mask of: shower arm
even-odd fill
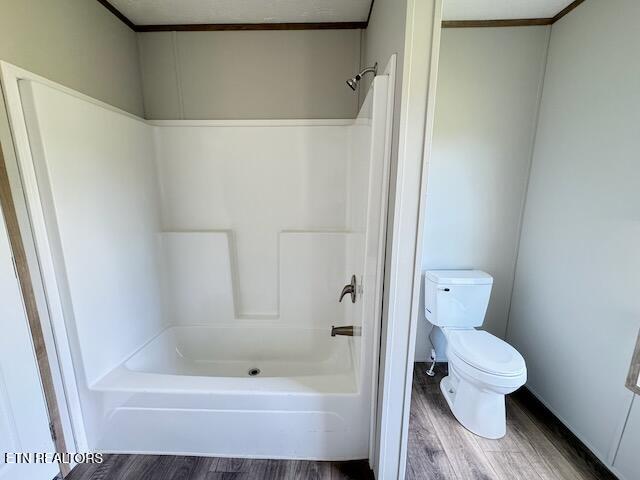
[[[375,77],[376,74],[377,76],[377,61],[372,67],[368,67],[366,68],[356,75],[356,77],[359,81],[365,74],[369,73],[373,73]]]

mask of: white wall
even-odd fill
[[[397,145],[398,122],[400,109],[400,101],[402,85],[402,67],[404,60],[405,34],[405,26],[407,14],[407,0],[377,0],[373,2],[373,7],[369,21],[368,28],[362,31],[362,44],[361,59],[362,67],[370,66],[377,62],[380,71],[384,68],[392,55],[397,54],[397,63],[399,67],[396,73],[395,88],[395,108],[394,137]],[[360,94],[360,103],[364,102],[368,88],[372,80],[372,76],[367,74],[361,83]]]
[[[139,34],[139,41],[146,117],[150,119],[257,119],[310,118],[355,118],[357,111],[357,96],[344,82],[359,70],[360,54],[360,30],[305,30],[296,31],[160,32]]]
[[[160,303],[157,233],[159,229],[159,210],[151,127],[139,120],[94,104],[42,84],[21,80],[21,92],[38,181],[38,189],[42,198],[49,239],[57,266],[57,280],[65,311],[65,321],[71,331],[75,330],[82,361],[76,364],[80,374],[84,370],[86,384],[90,385],[121,362],[160,330],[164,324]]]
[[[527,183],[550,27],[531,27],[496,28],[444,29],[442,33],[433,149],[429,172],[426,205],[426,222],[423,243],[423,269],[454,269],[477,268],[489,272],[494,278],[491,300],[483,328],[500,337],[505,337],[519,236],[520,222]],[[416,341],[416,361],[429,360],[431,346],[427,336],[432,327],[421,314]]]
[[[633,395],[624,386],[640,324],[640,248],[639,186],[640,116],[640,57],[637,52],[640,41],[640,4],[635,0],[596,1],[588,0],[552,27],[550,49],[520,247],[508,333],[508,339],[525,357],[529,373],[528,386],[605,462],[609,464]]]
[[[139,115],[143,115],[143,106],[136,34],[95,0],[0,0],[0,60],[9,62],[130,112]]]
[[[397,54],[396,63],[393,123],[391,145],[391,161],[389,203],[390,220],[387,224],[391,225],[395,198],[395,182],[397,170],[401,102],[402,98],[405,39],[405,28],[407,13],[407,0],[378,0],[373,2],[368,28],[362,31],[361,67],[370,66],[377,62],[379,71],[385,68],[392,55]],[[372,74],[367,74],[363,79],[358,90],[359,102],[363,103],[372,80]],[[387,247],[390,247],[391,229],[387,228],[388,236]],[[386,262],[390,262],[390,256],[386,255]],[[388,264],[385,271],[389,271]]]

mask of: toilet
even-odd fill
[[[434,347],[437,361],[448,361],[449,373],[440,383],[441,390],[453,414],[462,425],[475,434],[490,439],[502,438],[506,432],[505,397],[526,383],[527,375],[525,361],[519,352],[506,342],[484,331],[475,329],[483,324],[494,279],[487,273],[477,270],[430,270],[425,273],[425,317],[434,327],[430,335],[431,342]]]

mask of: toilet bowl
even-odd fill
[[[491,293],[493,278],[485,272],[474,270],[434,270],[425,272],[425,317],[435,327],[430,339],[438,338],[439,342],[433,342],[437,360],[448,359],[449,373],[440,383],[441,390],[453,414],[460,423],[473,433],[486,438],[495,439],[503,437],[506,431],[505,397],[526,383],[527,374],[525,361],[518,351],[506,342],[488,333],[474,328],[482,325]]]
[[[506,433],[505,395],[513,392],[526,383],[527,374],[524,359],[511,345],[486,332],[473,329],[459,329],[451,330],[443,329],[447,344],[447,355],[449,363],[449,374],[441,380],[440,388],[452,412],[458,421],[470,431],[485,438],[496,439],[503,437]]]

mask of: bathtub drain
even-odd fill
[[[260,369],[256,368],[252,368],[248,370],[248,375],[251,376],[256,376],[260,374],[261,373]]]

